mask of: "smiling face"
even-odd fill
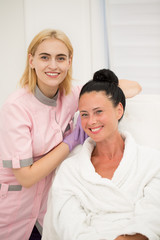
[[[112,138],[118,131],[118,121],[121,117],[123,113],[123,108],[121,103],[119,103],[117,107],[114,107],[112,103],[107,97],[103,91],[98,92],[94,91],[93,91],[89,93],[85,93],[80,97],[79,104],[79,109],[81,117],[81,121],[82,127],[87,134],[89,136],[96,142],[102,142]]]
[[[29,57],[29,61],[31,68],[35,69],[35,70],[37,77],[37,84],[41,91],[48,97],[53,97],[57,91],[60,83],[63,82],[66,76],[71,64],[71,57],[69,57],[69,51],[65,44],[61,41],[54,38],[44,40],[42,43],[41,42],[37,49],[34,56],[33,57],[30,53]]]

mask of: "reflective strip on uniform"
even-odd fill
[[[9,185],[8,191],[21,191],[22,190],[22,186],[20,185]],[[1,188],[1,183],[0,185],[0,190]]]
[[[29,166],[33,164],[33,158],[30,158],[26,159],[20,160],[20,167],[25,167]],[[13,168],[12,164],[12,160],[2,160],[3,164],[3,167],[6,168]]]

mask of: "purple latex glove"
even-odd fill
[[[71,133],[72,134],[70,134],[64,138],[63,142],[67,144],[69,146],[69,150],[72,151],[74,147],[80,144],[83,144],[86,139],[87,137],[88,139],[88,136],[84,131],[82,128],[81,123],[80,114],[77,119],[77,121],[76,125],[74,129]]]

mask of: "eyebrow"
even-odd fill
[[[38,54],[41,56],[41,55],[45,55],[50,56],[52,54],[46,53],[45,52],[43,53]],[[65,54],[57,54],[57,56],[63,56],[67,57],[67,55]]]
[[[38,55],[46,55],[50,56],[50,54],[46,53],[41,53]]]
[[[56,56],[66,56],[67,58],[67,55],[65,54],[59,54]]]
[[[97,108],[93,108],[92,111],[97,111],[95,110],[100,109],[100,107],[95,107]],[[89,111],[83,110],[79,111],[82,112],[87,112]]]
[[[83,112],[88,112],[84,110],[79,111],[82,113]]]
[[[95,108],[91,109],[94,111],[100,108],[101,107],[97,107]]]

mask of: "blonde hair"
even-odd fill
[[[71,87],[72,71],[72,65],[73,49],[72,45],[69,39],[64,32],[60,31],[61,30],[45,29],[37,34],[33,39],[30,44],[28,48],[27,54],[27,58],[26,65],[24,72],[19,82],[21,87],[25,87],[27,84],[29,89],[32,92],[34,92],[37,80],[37,76],[35,70],[30,67],[29,60],[29,55],[30,53],[33,57],[38,47],[41,42],[47,39],[54,38],[61,41],[65,44],[68,49],[69,53],[69,58],[71,58],[71,65],[64,80],[59,86],[59,90],[62,91],[60,92],[65,91],[66,96],[70,91]]]

